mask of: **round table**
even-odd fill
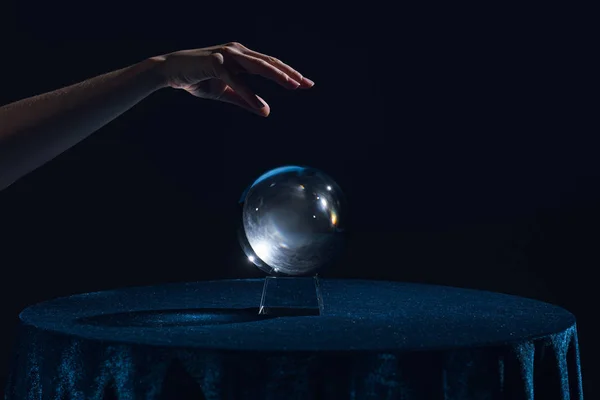
[[[261,298],[263,279],[170,284],[150,287],[139,287],[76,295],[49,301],[29,307],[20,314],[21,326],[7,390],[7,399],[318,399],[535,399],[583,399],[575,317],[562,308],[535,300],[490,292],[439,286],[380,281],[348,280],[321,280],[324,308],[321,316],[260,316],[257,311]]]

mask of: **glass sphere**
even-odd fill
[[[242,196],[243,207],[242,224],[240,231],[240,242],[249,260],[266,273],[277,275],[306,275],[313,274],[333,261],[339,253],[343,243],[344,197],[338,185],[327,175],[317,169],[295,166],[286,166],[271,170],[258,178]]]

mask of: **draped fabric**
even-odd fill
[[[262,284],[261,280],[237,280],[168,285],[93,293],[54,300],[30,307],[21,314],[21,326],[6,396],[6,400],[27,399],[405,399],[461,400],[466,399],[559,399],[583,399],[576,325],[572,315],[559,307],[528,299],[494,293],[445,287],[387,282],[324,280],[322,286],[325,308],[322,316],[261,318],[249,317],[260,299]]]

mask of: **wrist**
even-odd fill
[[[167,76],[165,70],[165,64],[166,58],[163,56],[158,56],[156,57],[152,57],[145,60],[140,63],[143,73],[147,76],[148,80],[155,90],[161,89],[169,86]]]

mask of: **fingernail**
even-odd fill
[[[297,89],[301,84],[298,82],[292,79],[290,79],[289,82],[291,86],[293,89]]]
[[[303,81],[304,81],[310,85],[308,86],[312,86],[310,87],[314,86],[314,81],[311,80],[305,77],[303,77]]]

